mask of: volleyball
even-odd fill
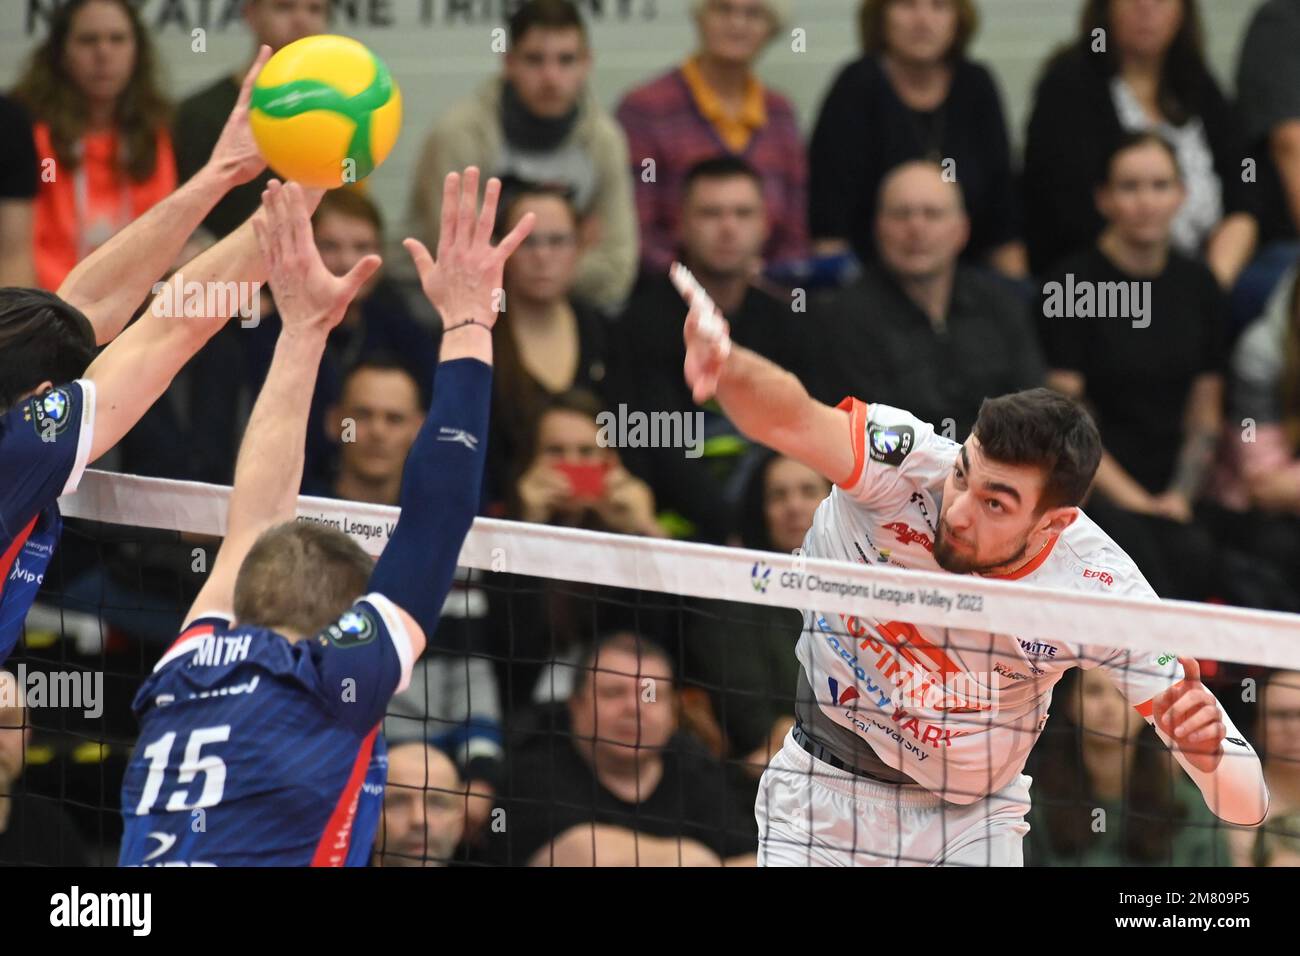
[[[271,169],[280,177],[313,187],[332,188],[366,178],[389,154],[400,132],[401,94],[386,65],[363,44],[351,38],[334,35],[316,35],[293,42],[272,56],[256,80],[250,108],[250,125],[258,147]]]

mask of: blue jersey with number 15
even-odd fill
[[[140,688],[134,704],[142,729],[124,779],[121,795],[125,827],[119,862],[123,865],[365,865],[375,838],[381,809],[387,755],[379,725],[391,696],[409,683],[412,662],[411,643],[394,605],[380,594],[364,596],[319,635],[292,643],[274,630],[236,625],[223,616],[205,616],[193,620]]]

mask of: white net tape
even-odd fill
[[[904,617],[914,623],[1159,652],[1171,651],[1202,658],[1300,670],[1300,616],[1188,602],[1149,600],[1054,590],[1014,582],[865,565],[743,549],[703,545],[479,518],[468,536],[459,563],[466,567],[690,596],[733,600],[763,605],[890,618]],[[65,516],[122,524],[219,536],[224,533],[230,487],[125,475],[89,470],[76,493],[59,501]],[[345,531],[373,556],[381,553],[399,513],[398,508],[303,496],[299,499],[298,520],[322,522]]]

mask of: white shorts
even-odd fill
[[[1022,840],[1030,827],[1024,818],[1030,807],[1030,776],[1021,774],[998,792],[966,806],[949,803],[921,787],[883,784],[833,767],[812,757],[787,734],[782,749],[773,757],[760,782],[755,809],[758,826],[758,866],[1023,866]]]

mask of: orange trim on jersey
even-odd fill
[[[351,830],[355,818],[360,791],[368,768],[373,747],[379,728],[378,724],[361,743],[349,778],[329,819],[312,859],[311,867],[340,867],[344,865],[349,849],[352,835]]]
[[[34,516],[14,539],[9,547],[0,558],[0,592],[3,591],[4,583],[8,578],[11,567],[20,551],[28,539],[39,516],[39,514]]]
[[[865,465],[866,457],[865,441],[866,435],[866,421],[870,405],[850,396],[842,400],[835,408],[849,412],[850,418],[850,435],[854,458],[854,467],[852,473],[846,480],[835,483],[848,491],[857,483],[861,476]]]
[[[190,638],[195,637],[202,636],[214,633],[215,628],[212,624],[194,625],[183,631],[173,643],[167,649],[166,653],[174,649],[184,641]]]
[[[1033,559],[1023,566],[1015,571],[999,574],[989,574],[984,576],[992,579],[1015,580],[1020,579],[1038,569],[1049,557],[1059,537],[1055,535],[1049,541]]]
[[[1151,718],[1153,714],[1153,705],[1154,697],[1134,706],[1134,708],[1142,718]]]

